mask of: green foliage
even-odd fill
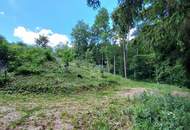
[[[65,47],[61,49],[57,49],[56,52],[58,57],[62,59],[60,60],[64,63],[65,71],[66,72],[70,71],[68,70],[69,64],[69,62],[71,62],[74,58],[75,54],[74,56],[74,52],[73,49],[68,47]]]
[[[9,51],[11,55],[10,57],[9,64],[9,71],[14,72],[17,74],[22,74],[26,75],[31,74],[39,74],[42,70],[41,65],[47,61],[53,61],[54,59],[51,53],[52,53],[50,49],[47,49],[35,47],[31,47],[16,45],[12,45],[9,47]]]
[[[140,102],[140,105],[137,107],[133,109],[134,113],[134,124],[135,122],[134,128],[138,130],[145,129],[151,130],[158,129],[166,129],[171,130],[175,129],[184,130],[189,129],[190,125],[190,103],[188,99],[181,98],[177,97],[168,96],[162,97],[150,97],[145,95],[139,102]]]
[[[6,40],[2,39],[0,39],[0,69],[5,66],[7,65],[8,61],[8,44]]]
[[[6,75],[6,71],[2,72],[1,70],[0,75],[0,84],[2,88],[6,83],[8,81],[8,77]]]
[[[105,44],[109,42],[110,33],[109,20],[109,14],[107,10],[108,9],[102,8],[98,11],[98,15],[97,13],[93,26],[92,27],[93,34],[94,33],[98,39],[97,42],[101,44],[101,43]]]
[[[157,66],[158,71],[157,69],[157,74],[158,74],[156,78],[157,78],[158,81],[162,82],[164,81],[171,84],[175,84],[180,85],[178,84],[185,85],[188,83],[188,80],[186,76],[186,72],[184,67],[181,62],[177,61],[176,62],[174,66],[170,66],[168,61],[165,62],[162,62],[159,66],[158,68]]]
[[[74,58],[74,53],[73,49],[68,47],[63,47],[65,48],[60,49],[62,48],[58,49],[57,48],[56,54],[57,52],[57,56],[61,58],[62,62],[66,63],[67,64],[73,60]]]
[[[7,41],[3,38],[0,37],[0,85],[2,85],[6,84],[7,80],[8,82],[7,70],[9,55],[8,49],[8,45]]]
[[[171,130],[175,129],[184,130],[188,130],[190,126],[190,103],[188,99],[184,98],[175,97],[168,95],[160,96],[156,96],[144,94],[132,100],[126,99],[114,99],[109,102],[106,107],[98,107],[93,111],[83,115],[82,117],[85,128],[91,129],[94,130],[98,129],[99,130],[106,130],[123,129],[146,130],[164,130],[166,129]]]
[[[140,19],[140,17],[139,15],[143,8],[142,8],[144,1],[142,0],[136,0],[138,1],[132,0],[123,0],[123,2],[114,10],[112,14],[113,26],[115,30],[117,30],[122,37],[123,38],[125,39],[125,37],[129,32],[131,28],[135,26],[136,22]]]
[[[133,55],[132,61],[128,64],[130,65],[129,68],[130,74],[133,75],[132,78],[139,80],[145,79],[143,80],[149,79],[150,81],[153,76],[154,78],[154,73],[155,69],[154,64],[154,56],[150,55],[135,55],[134,57]]]
[[[153,59],[146,59],[150,62],[151,62],[150,66],[148,70],[154,71],[151,77],[151,78],[159,82],[163,82],[172,84],[183,85],[188,85],[189,81],[188,80],[188,70],[185,66],[189,63],[184,64],[184,59],[187,59],[188,52],[186,55],[184,51],[187,46],[184,46],[184,42],[183,44],[180,34],[181,36],[180,28],[183,21],[183,15],[179,14],[179,12],[177,12],[172,15],[171,13],[171,17],[167,17],[163,20],[156,21],[154,25],[147,25],[142,28],[142,30],[136,40],[138,47],[137,47],[139,51],[139,55],[149,55],[154,54],[154,55]],[[146,75],[146,71],[139,71],[144,75]],[[137,64],[141,64],[139,59],[138,61],[137,59]],[[147,67],[146,63],[145,65],[144,63],[143,67]],[[135,44],[134,47],[136,46]]]
[[[188,86],[190,73],[189,68],[189,45],[188,41],[189,31],[187,23],[189,19],[188,7],[186,6],[190,3],[187,1],[156,1],[148,0],[143,2],[146,6],[143,8],[139,8],[138,1],[136,4],[129,6],[130,1],[126,1],[117,8],[112,15],[112,18],[114,21],[115,30],[121,34],[126,34],[128,30],[128,25],[132,26],[136,21],[137,25],[135,26],[139,27],[139,33],[134,41],[130,42],[130,45],[128,49],[128,77],[136,79],[148,79],[154,81],[180,85],[184,85]],[[133,12],[134,8],[137,12]],[[127,14],[131,12],[131,15]]]
[[[85,57],[85,53],[87,50],[89,39],[90,35],[89,26],[85,23],[83,21],[79,21],[73,29],[72,32],[71,36],[72,35],[74,42],[73,40],[76,55],[77,57],[83,59]]]
[[[85,60],[86,58],[87,62],[92,63],[94,62],[93,57],[93,51],[92,51],[89,49],[88,48],[85,54]]]
[[[13,81],[8,84],[2,90],[7,92],[10,93],[35,93],[37,94],[42,93],[63,94],[79,93],[84,91],[93,90],[97,91],[109,88],[118,84],[118,81],[109,74],[105,74],[107,78],[103,78],[102,79],[101,74],[98,70],[99,69],[94,67],[94,66],[83,61],[80,65],[80,69],[75,62],[75,61],[71,62],[69,68],[69,73],[64,73],[62,72],[62,68],[60,66],[61,63],[54,62],[50,61],[46,61],[45,63],[40,66],[40,74],[36,69],[39,67],[36,67],[35,75],[30,73],[30,74],[26,76],[27,75],[14,75],[12,80]],[[82,75],[82,78],[79,78],[78,75]],[[31,68],[26,68],[27,70]],[[34,71],[32,68],[32,72]]]

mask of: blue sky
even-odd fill
[[[93,10],[92,8],[87,7],[86,2],[86,0],[1,0],[0,9],[0,34],[7,38],[10,41],[17,41],[22,40],[14,36],[14,32],[18,27],[22,27],[23,28],[18,28],[24,32],[31,32],[26,34],[28,35],[31,34],[36,31],[45,29],[47,32],[47,28],[48,29],[50,33],[54,33],[67,36],[70,40],[70,34],[77,21],[82,19],[86,22],[91,25],[93,23],[96,13],[97,15],[97,10]],[[114,10],[113,9],[117,6],[117,0],[102,0],[102,7],[103,7],[107,8],[110,13]],[[22,35],[18,31],[17,35]]]

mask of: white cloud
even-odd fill
[[[41,29],[40,31],[40,28],[38,33],[41,35],[48,36],[54,34],[50,29]]]
[[[52,47],[54,47],[60,44],[64,44],[64,45],[69,43],[69,39],[66,35],[55,33],[51,30],[49,29],[41,29],[38,27],[37,26],[36,31],[32,31],[22,26],[20,26],[14,29],[14,36],[20,39],[25,43],[29,45],[35,45],[35,39],[39,37],[39,35],[43,35],[48,37],[49,41],[48,45]]]
[[[57,33],[55,33],[49,37],[50,43],[51,41],[51,46],[56,46],[60,44],[68,44],[69,42],[69,40],[67,36],[66,35],[62,35]]]
[[[0,15],[5,15],[5,12],[1,11],[0,10]]]
[[[33,32],[29,30],[28,30],[25,28],[21,26],[20,26],[16,28],[15,28],[14,32],[14,36],[19,38],[25,43],[30,45],[34,45],[35,43],[35,39],[38,38],[39,34],[35,32]]]

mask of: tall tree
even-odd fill
[[[87,51],[89,42],[90,34],[90,30],[88,25],[83,21],[79,21],[73,29],[71,34],[73,39],[74,46],[76,54],[77,57],[81,59],[85,58],[85,52]]]
[[[107,63],[107,68],[109,68],[109,62],[108,55],[105,50],[106,50],[106,48],[110,43],[110,33],[109,18],[109,14],[107,10],[108,9],[102,8],[99,10],[94,23],[92,27],[93,34],[96,36],[96,41],[97,43],[95,44],[100,44],[100,52],[102,55],[102,67],[103,67],[105,59],[103,58],[106,57]],[[108,70],[109,72],[109,69]]]
[[[128,74],[134,73],[133,74],[136,79],[144,79],[149,78],[156,79],[156,81],[186,85],[190,84],[190,80],[188,80],[190,76],[190,53],[189,49],[190,45],[189,41],[190,33],[190,28],[189,24],[190,18],[190,0],[119,0],[118,6],[113,13],[112,16],[115,32],[118,32],[123,50],[124,74],[126,78],[127,61],[130,62],[128,68]],[[127,35],[130,29],[131,28],[138,25],[140,25],[139,33],[135,41],[130,43],[131,44],[128,53],[126,51],[126,44],[128,44]],[[93,7],[93,4],[98,3],[100,7],[100,0],[89,0],[89,6]],[[130,56],[126,56],[127,53]]]
[[[112,19],[113,21],[114,27],[119,33],[121,41],[123,48],[123,55],[124,71],[124,75],[126,79],[127,77],[127,52],[128,40],[128,35],[131,28],[134,27],[136,22],[138,22],[139,18],[139,13],[141,12],[143,3],[143,0],[123,0],[119,2],[121,3],[120,4],[118,8],[116,8],[112,15]]]

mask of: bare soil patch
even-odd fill
[[[118,95],[122,97],[131,97],[138,96],[146,92],[147,90],[144,88],[129,88],[131,89],[127,89],[120,92],[118,92]]]
[[[119,92],[118,93],[119,96],[124,97],[129,97],[130,98],[142,95],[142,94],[147,93],[153,95],[159,95],[160,93],[160,91],[155,89],[139,88],[141,87],[137,88],[131,88],[123,90]]]
[[[173,96],[182,97],[190,97],[190,93],[188,92],[182,92],[178,91],[174,91],[170,94]]]
[[[16,111],[16,109],[12,107],[13,108],[5,106],[1,106],[0,109],[1,116],[0,119],[0,130],[6,130],[7,127],[10,123],[20,119],[21,118],[21,114],[20,113]]]

